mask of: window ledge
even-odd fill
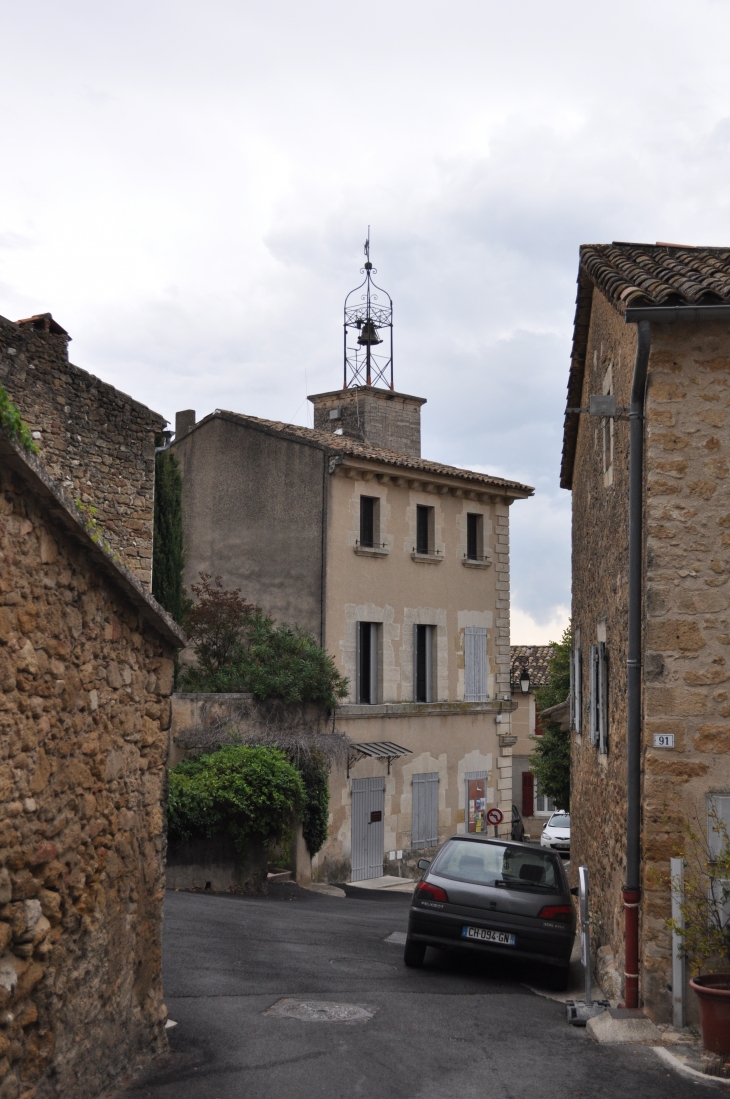
[[[411,553],[411,560],[419,562],[433,564],[442,562],[444,558],[442,554],[424,554],[415,551]]]
[[[390,548],[386,546],[378,547],[370,547],[359,545],[354,545],[354,552],[358,555],[369,557],[384,557],[390,554]]]
[[[476,559],[464,558],[462,560],[463,566],[468,568],[483,569],[488,569],[492,564],[491,558]]]

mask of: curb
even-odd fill
[[[681,1075],[698,1083],[713,1087],[730,1087],[730,1079],[726,1079],[710,1076],[688,1066],[666,1048],[654,1046],[652,1049],[658,1058]]]

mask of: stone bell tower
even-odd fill
[[[366,261],[361,271],[363,282],[346,296],[344,308],[344,352],[343,389],[309,396],[314,406],[314,429],[345,436],[395,452],[421,457],[420,410],[426,399],[395,392],[393,378],[393,306],[389,294],[373,282],[372,276],[377,273],[370,260],[369,228],[364,250]]]

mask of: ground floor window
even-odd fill
[[[534,801],[535,805],[535,815],[547,815],[552,813],[556,809],[556,805],[553,799],[536,792]]]

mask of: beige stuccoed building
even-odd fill
[[[502,836],[510,834],[512,798],[509,584],[509,507],[533,493],[529,486],[421,458],[421,409],[426,400],[394,390],[390,297],[373,283],[367,243],[364,282],[346,298],[343,388],[311,396],[315,421],[312,429],[219,410],[196,424],[194,411],[177,414],[174,448],[182,470],[187,585],[203,571],[217,576],[283,622],[295,623],[311,632],[330,653],[349,682],[349,696],[336,712],[334,725],[352,740],[348,762],[330,773],[331,813],[328,840],[313,860],[312,875],[319,880],[354,881],[412,872],[419,857],[455,831],[485,831],[490,808],[503,812]]]
[[[512,800],[509,617],[509,506],[533,492],[528,486],[420,458],[420,399],[363,385],[312,397],[317,427],[310,429],[219,410],[196,424],[192,413],[179,415],[174,449],[182,468],[187,584],[203,570],[218,576],[283,621],[295,622],[310,630],[330,652],[349,681],[350,695],[336,713],[336,726],[355,743],[349,764],[331,775],[331,822],[329,839],[312,864],[315,878],[338,881],[409,872],[423,852],[452,832],[486,828],[486,809],[500,807],[505,819],[501,834],[509,833]],[[383,437],[400,445],[400,451],[376,445]],[[353,435],[344,433],[349,420],[354,421]]]

